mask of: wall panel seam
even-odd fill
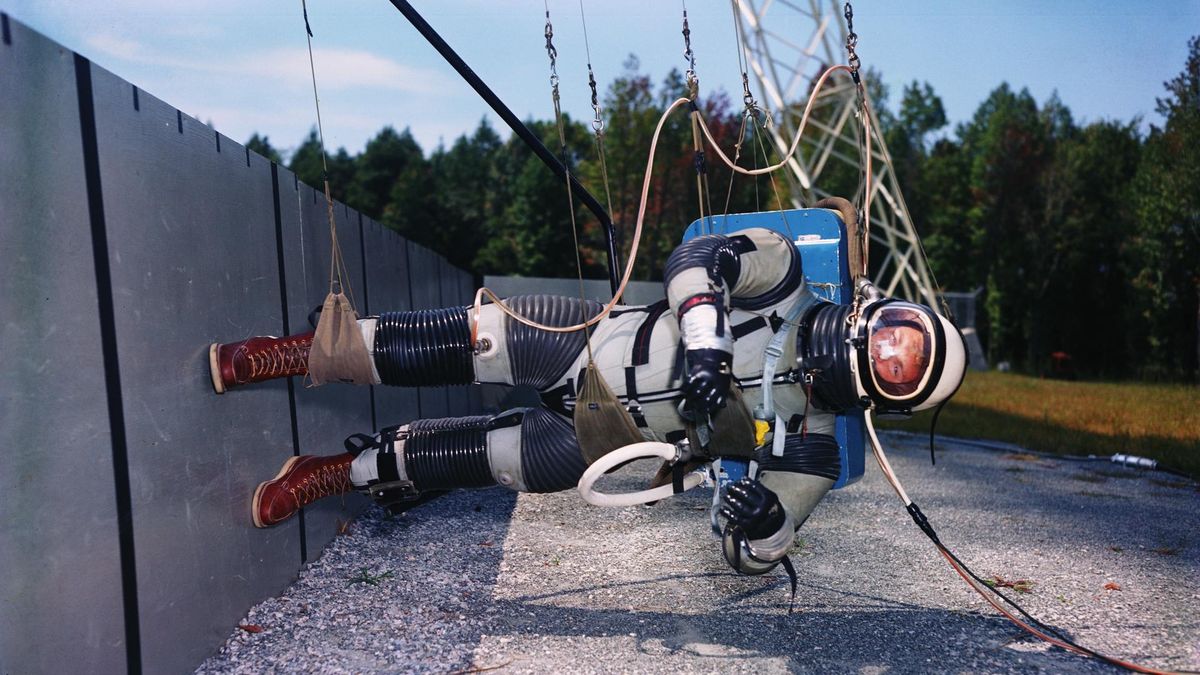
[[[131,673],[142,672],[136,562],[127,440],[119,368],[112,283],[102,189],[90,60],[76,53],[74,59],[87,201],[92,240],[97,299],[109,420],[121,570],[127,669]]]
[[[282,335],[286,336],[291,335],[289,311],[287,297],[286,274],[284,260],[284,247],[281,204],[277,162],[271,161],[271,173],[277,265],[280,293],[282,325]],[[300,455],[298,419],[294,378],[287,378],[288,404],[293,456]],[[307,561],[307,543],[303,508],[299,514],[299,553],[301,564]]]
[[[362,260],[362,281],[364,304],[363,309],[365,316],[371,316],[369,293],[365,239],[365,232],[362,212],[358,211],[358,224],[360,247],[360,253]],[[379,430],[377,419],[377,409],[374,384],[368,388],[371,414],[371,425],[374,432]]]

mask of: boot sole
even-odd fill
[[[264,523],[259,517],[261,499],[263,490],[267,485],[280,479],[301,459],[301,456],[294,456],[285,463],[274,478],[270,480],[262,482],[257,486],[252,499],[252,517],[255,527],[266,529],[274,525]]]
[[[220,345],[217,343],[211,343],[209,353],[210,374],[213,387],[217,394],[223,394],[226,390],[225,386],[220,376],[220,372],[218,356],[218,352]]]

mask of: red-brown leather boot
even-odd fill
[[[289,458],[274,479],[259,484],[254,494],[252,504],[252,515],[255,526],[261,528],[271,527],[289,518],[302,507],[328,496],[342,495],[354,490],[350,478],[350,468],[354,457],[350,452],[330,457],[300,456]]]
[[[308,358],[313,339],[313,331],[281,338],[271,336],[255,337],[236,343],[223,344],[213,343],[210,347],[210,369],[213,387],[218,394],[224,393],[226,389],[236,386],[296,375],[305,375],[308,371]]]

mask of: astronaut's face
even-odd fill
[[[928,319],[915,309],[899,302],[882,307],[872,316],[868,332],[868,353],[875,383],[885,394],[895,397],[904,397],[914,394],[920,386],[929,365],[932,346],[932,328]]]
[[[877,377],[883,381],[894,384],[902,384],[916,382],[925,370],[925,332],[909,325],[900,324],[878,328],[872,334],[870,342],[870,353],[873,367]]]

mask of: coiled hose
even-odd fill
[[[444,489],[487,487],[495,484],[488,459],[487,428],[492,416],[472,416],[466,417],[419,420],[409,424],[409,436],[404,447],[405,470],[415,486],[422,491]]]
[[[812,404],[819,409],[829,412],[840,412],[858,406],[858,395],[853,383],[851,360],[854,356],[851,346],[846,342],[848,331],[846,320],[853,309],[851,305],[837,305],[824,303],[809,312],[799,333],[802,343],[798,350],[803,356],[800,365],[805,373],[812,373],[814,377]]]
[[[473,355],[467,307],[384,313],[378,319],[374,342],[374,362],[383,384],[410,386],[454,384],[468,384],[474,380]]]
[[[792,434],[785,439],[784,452],[782,458],[772,455],[770,447],[761,448],[756,457],[760,471],[779,471],[812,475],[836,481],[840,474],[840,448],[835,436],[824,434],[809,433],[803,436]]]

